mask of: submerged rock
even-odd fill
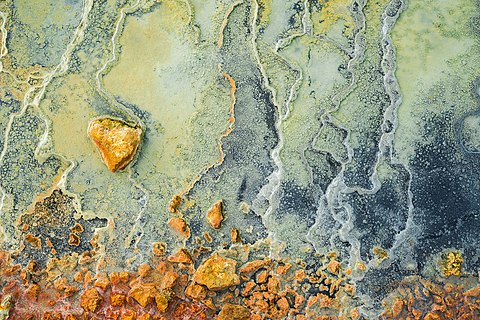
[[[142,129],[138,127],[132,127],[121,121],[107,118],[93,120],[91,121],[88,128],[88,134],[96,146],[100,154],[103,161],[109,170],[113,172],[124,169],[133,159],[139,146],[142,132]]]

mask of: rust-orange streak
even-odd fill
[[[230,95],[232,99],[232,103],[230,104],[229,111],[229,123],[230,123],[225,132],[220,138],[217,144],[219,150],[220,156],[219,161],[207,167],[204,172],[195,178],[187,189],[178,194],[181,196],[187,194],[200,179],[202,175],[212,168],[218,166],[222,164],[224,160],[224,155],[222,145],[222,139],[226,137],[233,131],[233,127],[235,122],[235,112],[234,108],[236,103],[236,99],[235,95],[236,91],[236,84],[233,78],[228,74],[224,71],[223,76],[229,81],[231,88]]]
[[[229,121],[230,124],[223,135],[222,135],[218,144],[220,155],[220,159],[218,163],[216,164],[217,166],[223,163],[224,159],[224,154],[223,152],[221,140],[229,135],[233,130],[233,126],[235,122],[234,109],[234,108],[236,101],[235,95],[236,91],[236,85],[234,80],[231,76],[226,73],[223,73],[224,77],[229,81],[231,88],[231,93],[232,103],[230,104],[229,113],[230,116]]]

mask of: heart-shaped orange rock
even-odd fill
[[[133,159],[140,143],[142,131],[142,129],[138,127],[132,127],[119,120],[107,118],[91,120],[88,129],[88,134],[96,146],[100,154],[103,161],[109,170],[113,172],[124,169]]]

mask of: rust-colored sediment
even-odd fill
[[[415,276],[404,280],[390,298],[384,302],[385,310],[381,318],[387,320],[413,319],[435,320],[446,319],[467,320],[480,319],[480,287],[477,282],[474,286],[466,287],[466,284],[457,284],[449,282],[436,282]]]
[[[162,242],[152,243],[150,260],[133,270],[106,273],[95,250],[69,253],[52,257],[47,261],[22,261],[26,266],[15,264],[14,259],[25,258],[25,245],[17,252],[9,253],[0,250],[0,314],[4,319],[119,319],[167,320],[188,319],[255,319],[334,320],[361,319],[360,310],[361,302],[349,277],[366,271],[366,266],[358,261],[353,270],[345,266],[335,253],[312,256],[310,263],[265,257],[250,246],[241,244],[238,230],[233,228],[231,232],[232,248],[217,251],[205,250],[200,239],[196,247],[169,248]],[[385,310],[381,319],[480,319],[480,285],[462,270],[463,259],[460,252],[452,250],[444,253],[438,263],[442,283],[419,278],[407,278],[384,302]],[[53,250],[48,238],[38,241],[33,234],[26,233],[34,229],[31,219],[35,216],[43,224],[60,224],[68,210],[58,210],[58,204],[70,203],[68,197],[59,191],[54,191],[51,195],[38,201],[32,214],[23,215],[19,221],[19,230],[24,233],[26,245],[38,247]],[[71,250],[78,248],[79,235],[89,232],[78,221],[65,229]],[[213,228],[219,227],[223,216],[222,202],[218,200],[206,216]],[[188,226],[183,218],[173,218],[168,225],[183,238],[191,236]],[[216,234],[204,233],[205,242],[211,243]],[[92,248],[99,247],[94,236]],[[53,212],[48,204],[56,204]],[[257,256],[247,260],[245,256]],[[469,282],[459,281],[468,278]]]
[[[34,261],[25,268],[14,264],[9,254],[0,252],[0,277],[3,289],[0,298],[11,297],[10,319],[237,319],[283,319],[288,316],[292,319],[313,319],[323,313],[332,315],[348,309],[350,313],[355,313],[352,286],[341,272],[341,268],[324,258],[320,269],[309,269],[301,262],[292,263],[267,258],[239,264],[240,252],[222,251],[194,258],[185,247],[166,257],[162,244],[162,254],[152,254],[152,263],[140,265],[135,272],[94,273],[94,264],[79,265],[78,261],[70,260],[71,266],[66,261],[63,267],[64,272],[54,277],[47,277],[44,271],[37,270]],[[158,245],[153,245],[152,251],[158,250]],[[327,319],[342,319],[335,316]]]

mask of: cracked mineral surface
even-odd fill
[[[351,320],[370,319],[480,319],[480,5],[478,0],[0,0],[0,320],[93,319],[144,320],[231,319]]]

